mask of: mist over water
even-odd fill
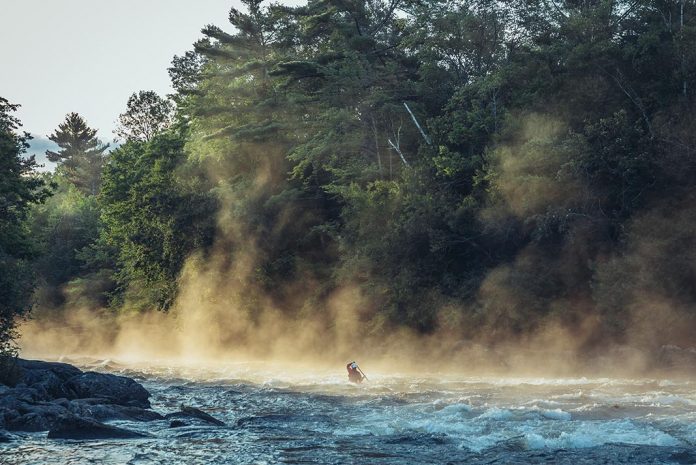
[[[26,434],[19,444],[3,451],[8,463],[78,463],[97,460],[107,463],[332,463],[482,463],[518,461],[525,463],[692,463],[696,458],[696,403],[692,352],[678,344],[690,341],[680,326],[670,327],[686,314],[664,303],[659,318],[645,318],[645,310],[658,300],[645,298],[635,310],[625,337],[597,344],[597,334],[603,334],[601,320],[580,301],[558,302],[583,316],[570,322],[550,316],[524,334],[516,334],[502,321],[500,328],[487,323],[464,332],[448,321],[453,309],[439,308],[440,323],[435,331],[425,334],[403,327],[376,325],[375,303],[358,286],[346,285],[334,289],[319,302],[307,307],[317,282],[309,273],[272,296],[255,284],[254,275],[262,253],[238,225],[221,217],[222,239],[215,254],[190,256],[180,277],[178,299],[169,312],[119,313],[69,302],[62,311],[39,313],[21,327],[22,357],[67,361],[83,368],[135,377],[152,393],[153,409],[163,413],[174,411],[182,404],[198,407],[228,424],[221,429],[199,424],[170,429],[167,420],[149,423],[113,422],[154,436],[138,441],[100,441],[85,443],[47,440],[43,434]],[[517,312],[527,300],[514,283],[515,268],[536,267],[538,251],[528,250],[513,263],[493,270],[481,286],[480,298],[492,308],[508,308]],[[370,379],[360,386],[348,384],[344,366],[356,359]],[[232,260],[224,253],[226,240],[244,245]],[[645,249],[637,246],[638,261]]]
[[[195,175],[182,171],[181,177],[202,175],[214,188],[217,204],[214,241],[208,250],[196,250],[187,257],[174,285],[178,291],[169,311],[142,310],[126,288],[121,307],[102,308],[87,288],[86,295],[60,290],[65,301],[59,308],[40,308],[20,327],[22,355],[51,358],[80,355],[139,362],[158,358],[189,365],[221,360],[281,362],[332,369],[354,359],[368,361],[373,367],[414,372],[439,370],[447,373],[552,376],[650,376],[665,373],[690,377],[696,364],[693,346],[696,318],[688,290],[691,284],[673,265],[675,243],[688,242],[695,222],[687,201],[655,205],[628,222],[625,247],[612,253],[596,244],[604,226],[578,221],[569,224],[569,238],[559,247],[534,241],[521,248],[513,258],[488,269],[472,300],[432,298],[432,309],[421,308],[429,299],[427,290],[421,290],[401,313],[431,313],[434,321],[425,330],[407,321],[392,321],[378,292],[365,282],[381,280],[368,265],[366,274],[339,260],[325,267],[335,267],[328,279],[322,266],[312,267],[299,258],[290,276],[268,275],[262,271],[289,235],[303,236],[314,226],[316,211],[282,196],[289,187],[285,150],[272,144],[257,142],[241,146],[244,156],[254,160],[244,182],[235,181],[238,160],[213,157],[208,151],[223,150],[195,140],[188,145],[190,159],[203,159]],[[523,113],[512,118],[508,132],[491,154],[491,164],[498,169],[490,184],[500,194],[478,211],[478,220],[491,230],[503,227],[504,219],[541,215],[559,206],[569,210],[602,198],[581,182],[567,183],[561,174],[571,159],[558,142],[568,135],[566,125],[550,114]],[[270,218],[264,226],[253,214],[259,208]],[[317,255],[328,254],[313,237],[312,247]],[[693,262],[690,248],[683,258],[685,268]],[[147,287],[145,283],[130,283],[130,287]]]
[[[109,463],[286,463],[489,463],[494,460],[534,463],[596,463],[609,460],[613,463],[684,463],[696,449],[696,400],[693,382],[650,379],[495,377],[430,374],[383,373],[366,362],[363,366],[370,380],[358,386],[347,383],[342,366],[328,371],[315,366],[302,368],[283,363],[220,361],[214,364],[176,365],[155,360],[144,363],[126,363],[88,358],[64,359],[85,368],[136,377],[152,394],[153,409],[162,412],[175,411],[181,403],[198,407],[228,424],[220,429],[197,423],[172,429],[165,420],[148,423],[117,422],[113,423],[153,435],[149,439],[130,441],[48,441],[43,434],[26,434],[22,442],[1,450],[8,463],[80,463],[91,460]]]
[[[17,250],[18,272],[0,274],[19,291],[0,327],[0,350],[14,338],[14,318],[35,303],[33,315],[18,328],[21,357],[65,361],[85,369],[128,376],[145,385],[156,411],[163,414],[194,406],[226,423],[218,428],[188,417],[182,426],[165,421],[111,423],[150,435],[141,441],[50,441],[43,432],[0,437],[0,463],[214,464],[235,463],[548,463],[577,465],[603,463],[696,464],[696,186],[694,96],[694,11],[689,2],[525,2],[307,1],[298,6],[255,0],[244,0],[228,14],[225,26],[205,25],[200,39],[170,67],[176,109],[153,92],[134,93],[119,119],[124,143],[107,156],[86,121],[74,112],[50,137],[58,142],[55,195],[43,204],[30,196],[17,204],[16,231],[0,236],[0,266],[5,269],[5,251]],[[369,378],[361,385],[349,384],[344,366],[355,359]],[[7,137],[19,157],[25,144],[11,117]],[[22,197],[22,180],[31,181],[29,167],[6,184]],[[36,413],[15,409],[30,426]]]
[[[273,234],[263,238],[250,233],[249,226],[230,213],[240,200],[231,192],[218,213],[218,237],[211,253],[190,255],[179,277],[177,299],[169,311],[117,312],[69,300],[61,310],[40,311],[20,328],[22,357],[67,361],[83,368],[135,377],[152,393],[153,409],[166,414],[183,404],[197,407],[227,423],[222,429],[196,423],[172,429],[167,421],[114,424],[153,435],[145,440],[78,443],[47,440],[43,434],[26,434],[17,447],[4,451],[10,463],[65,463],[101,460],[107,463],[384,463],[490,463],[494,461],[532,463],[692,463],[696,458],[696,400],[693,381],[694,354],[690,349],[688,308],[678,307],[648,286],[613,286],[620,270],[630,276],[638,270],[650,277],[643,264],[667,254],[642,241],[650,216],[635,222],[631,245],[623,256],[603,261],[595,278],[597,302],[608,303],[621,289],[626,323],[620,334],[609,334],[600,305],[581,295],[542,302],[526,279],[544,267],[572,282],[574,264],[591,252],[579,242],[553,256],[533,245],[520,252],[514,261],[492,268],[481,284],[476,304],[486,312],[444,305],[435,309],[436,327],[426,332],[383,322],[378,300],[349,279],[327,289],[316,275],[307,269],[268,292],[257,280],[257,270],[264,260],[264,242],[277,241],[296,214],[291,208],[281,214]],[[572,202],[576,191],[565,191],[552,179],[538,179],[533,191],[509,185],[509,210],[527,213],[526,208],[543,208],[543,197],[518,201],[539,191]],[[370,380],[358,386],[347,383],[345,363],[356,359]],[[276,181],[273,173],[260,174],[250,195],[269,196]],[[504,150],[499,156],[512,181],[527,169],[524,158],[506,162]],[[500,212],[493,208],[483,213],[493,221]]]

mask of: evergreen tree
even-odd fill
[[[139,307],[168,307],[176,296],[178,275],[187,256],[216,242],[216,251],[232,262],[239,251],[256,260],[241,284],[279,302],[287,312],[319,308],[333,289],[358,287],[373,305],[360,316],[372,328],[406,325],[426,333],[440,325],[464,337],[482,333],[481,326],[509,334],[529,334],[550,315],[568,321],[588,320],[566,308],[580,308],[597,316],[598,326],[616,331],[633,293],[647,287],[694,309],[696,292],[687,277],[693,275],[688,245],[694,238],[688,227],[679,235],[649,223],[659,205],[669,211],[661,216],[691,222],[686,206],[696,191],[696,120],[691,113],[696,75],[694,11],[690,2],[649,2],[434,0],[310,0],[297,8],[258,0],[242,0],[243,8],[229,11],[230,32],[208,25],[193,50],[175,59],[170,70],[177,104],[174,127],[163,131],[166,109],[152,113],[164,101],[148,93],[133,94],[123,134],[128,140],[107,165],[100,201],[101,239],[84,248],[96,229],[96,204],[71,193],[82,235],[65,228],[45,240],[46,244],[65,244],[44,262],[61,263],[74,274],[89,249],[111,258],[121,297]],[[79,186],[79,156],[65,150],[52,156],[63,165],[59,170]],[[295,292],[299,275],[312,286],[307,292]],[[83,123],[84,139],[93,141],[95,133]],[[622,299],[613,299],[615,283],[622,283]],[[656,264],[654,273],[630,256]],[[659,241],[654,254],[639,245]],[[74,153],[100,151],[98,142]],[[48,225],[58,216],[45,212]],[[70,278],[56,272],[54,282]],[[80,254],[65,252],[79,246]]]
[[[58,152],[49,151],[45,152],[49,160],[58,164],[57,171],[84,193],[95,196],[99,190],[102,169],[106,159],[106,151],[110,145],[102,144],[96,136],[97,130],[89,127],[84,119],[78,113],[70,113],[49,138],[61,148]]]
[[[18,107],[0,96],[0,357],[14,352],[13,341],[17,319],[26,315],[31,308],[31,296],[34,286],[34,277],[30,267],[30,260],[36,250],[25,223],[29,208],[33,204],[41,202],[50,194],[45,184],[35,173],[37,165],[33,157],[22,156],[28,147],[29,134],[16,132],[22,124],[12,114]]]

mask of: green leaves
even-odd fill
[[[182,136],[171,132],[158,135],[148,142],[128,142],[114,151],[104,173],[104,184],[99,198],[104,226],[100,241],[116,250],[117,278],[122,296],[127,304],[143,309],[153,305],[165,310],[171,305],[176,294],[176,281],[186,259],[192,252],[210,245],[214,224],[215,201],[203,192],[190,191],[188,186],[178,178],[177,171],[180,165],[185,159]]]
[[[12,340],[16,337],[15,328],[17,320],[27,315],[32,306],[31,297],[35,284],[35,279],[29,259],[35,255],[36,248],[25,222],[31,204],[42,203],[50,194],[43,180],[35,174],[36,163],[33,157],[25,158],[24,153],[27,147],[28,134],[16,132],[22,125],[12,113],[19,107],[0,96],[0,357],[11,355],[16,351]]]
[[[288,313],[329,306],[326,295],[343,287],[356,288],[371,300],[364,319],[376,333],[401,324],[426,332],[446,324],[455,334],[474,335],[482,324],[504,333],[532,331],[547,315],[565,315],[569,301],[618,313],[616,302],[603,304],[617,276],[639,273],[640,265],[623,258],[625,242],[659,237],[666,245],[650,262],[668,268],[667,251],[679,248],[639,219],[651,205],[667,205],[674,196],[690,197],[696,188],[694,97],[694,12],[686,2],[683,18],[678,3],[568,2],[509,1],[311,0],[300,8],[249,0],[229,13],[229,29],[208,25],[193,50],[174,60],[170,69],[177,106],[174,126],[165,129],[162,102],[146,93],[134,95],[127,144],[114,151],[104,171],[99,240],[84,248],[95,207],[86,195],[60,194],[50,208],[78,211],[74,230],[58,228],[54,243],[73,231],[81,252],[62,254],[70,271],[89,253],[98,258],[89,272],[111,267],[119,288],[115,300],[132,308],[169,307],[176,295],[179,276],[186,258],[214,247],[226,265],[241,257],[246,271],[235,278],[242,289],[253,289],[242,304],[250,313],[262,299],[280,301]],[[61,172],[79,187],[81,172],[67,170],[77,153],[102,153],[94,132],[78,115],[70,115],[54,136],[64,147]],[[627,272],[608,265],[596,276],[596,263],[612,256],[611,263],[629,263]],[[313,292],[295,294],[296,280],[312,283]],[[16,134],[2,143],[11,148],[24,145]],[[68,284],[79,295],[86,281]],[[605,284],[594,294],[591,285],[598,280]],[[57,216],[47,215],[46,224],[57,224]],[[15,230],[17,244],[27,238]],[[6,192],[22,191],[13,184]]]
[[[172,102],[162,98],[153,91],[141,91],[131,95],[127,103],[127,111],[119,116],[119,127],[115,130],[115,134],[127,141],[141,141],[145,142],[150,140],[158,134],[167,129],[172,123],[172,114],[174,110],[174,106]]]

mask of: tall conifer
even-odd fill
[[[97,130],[89,127],[84,119],[77,113],[67,114],[64,122],[48,137],[62,149],[56,152],[50,150],[45,153],[50,161],[58,163],[58,172],[83,192],[90,195],[95,195],[99,190],[102,168],[105,162],[108,144],[103,144],[96,136]]]

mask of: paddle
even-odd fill
[[[359,371],[362,375],[364,378],[364,379],[369,381],[368,377],[365,374],[360,367],[357,367]]]

